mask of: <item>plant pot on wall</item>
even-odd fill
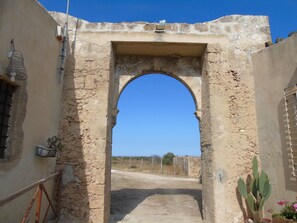
[[[57,136],[53,136],[47,139],[47,147],[40,145],[36,146],[36,156],[45,157],[55,157],[57,153],[57,151],[60,151],[64,146],[61,141],[61,139]]]
[[[296,220],[288,219],[283,218],[278,216],[276,216],[272,218],[272,223],[297,223],[297,221]]]
[[[55,149],[45,147],[41,145],[37,145],[36,148],[36,150],[35,155],[41,157],[55,157],[57,153],[57,150]]]

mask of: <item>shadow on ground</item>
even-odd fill
[[[158,189],[160,188],[154,189],[135,189],[130,188],[126,189],[123,189],[111,192],[111,222],[117,222],[122,220],[147,198],[154,195],[187,195],[191,197],[196,201],[199,208],[200,214],[202,217],[202,191],[198,189]]]

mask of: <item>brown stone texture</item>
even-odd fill
[[[104,206],[104,202],[106,191],[105,169],[109,169],[106,165],[105,157],[111,153],[107,150],[106,143],[107,132],[106,127],[108,123],[107,117],[108,111],[108,102],[105,98],[109,87],[109,68],[110,56],[110,42],[100,46],[89,43],[76,41],[70,43],[70,53],[67,59],[67,70],[64,77],[64,89],[62,97],[63,104],[60,125],[60,135],[65,145],[61,153],[58,161],[62,166],[66,164],[73,170],[73,179],[63,185],[62,196],[62,213],[72,215],[85,222],[98,222],[103,222],[104,213],[108,211],[108,205]],[[91,51],[105,52],[105,54],[92,54]]]
[[[207,170],[207,174],[203,174],[202,182],[207,185],[205,190],[212,190],[204,194],[203,203],[207,213],[212,213],[207,211],[208,207],[213,207],[215,212],[215,216],[209,216],[212,222],[217,222],[222,221],[222,217],[229,222],[242,222],[240,207],[237,202],[225,202],[232,197],[234,201],[241,198],[236,193],[236,189],[238,177],[246,175],[250,170],[250,163],[254,155],[258,153],[257,143],[254,100],[250,61],[244,57],[236,59],[233,54],[233,51],[224,46],[217,44],[208,46],[205,55],[205,65],[202,79],[207,81],[207,84],[203,82],[202,86],[207,87],[206,91],[202,91],[202,101],[207,101],[207,108],[202,110],[202,121],[204,124],[204,113],[209,121],[201,126],[202,136],[202,151],[209,154],[203,157],[210,157],[206,162],[202,161],[202,170]],[[209,205],[209,197],[213,192],[213,203]],[[203,132],[211,130],[211,134]],[[205,139],[205,135],[208,135]],[[236,215],[236,209],[238,214]]]
[[[189,90],[193,98],[196,105],[196,110],[200,110],[199,109],[201,94],[201,90],[200,58],[194,57],[162,57],[150,56],[130,55],[116,56],[115,76],[120,78],[116,81],[119,85],[114,89],[118,89],[118,92],[115,92],[115,98],[114,107],[117,107],[117,102],[121,92],[127,85],[131,81],[139,76],[151,73],[163,73],[167,75],[171,76],[181,81]]]
[[[258,144],[255,114],[254,85],[250,57],[252,53],[263,48],[266,41],[270,40],[267,17],[255,16],[229,16],[208,23],[196,24],[170,24],[165,27],[164,33],[154,33],[154,24],[144,23],[122,23],[118,24],[106,23],[90,24],[86,21],[71,17],[69,22],[71,31],[69,40],[70,52],[67,62],[62,103],[62,114],[60,124],[60,134],[66,146],[59,158],[60,165],[67,169],[62,194],[62,214],[71,215],[84,222],[108,222],[110,202],[110,163],[112,143],[112,127],[116,123],[117,103],[120,93],[126,85],[141,75],[153,72],[163,73],[179,80],[189,89],[195,102],[201,129],[203,202],[204,222],[210,223],[227,222],[243,222],[244,215],[241,198],[236,191],[238,176],[245,176],[250,170],[250,163],[253,156],[258,153]],[[192,56],[187,56],[188,50],[177,55],[163,53],[160,43],[173,44],[201,44],[204,48],[204,52],[190,52]],[[139,50],[133,56],[126,50],[124,55],[119,55],[115,43],[132,43],[129,47],[133,48],[133,42],[147,42],[148,46],[160,46],[153,51]],[[64,15],[53,13],[59,23],[63,21]]]
[[[200,180],[201,174],[201,158],[199,157],[188,157],[188,176],[191,177],[199,178]]]

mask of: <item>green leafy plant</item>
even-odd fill
[[[173,158],[176,156],[171,152],[166,153],[163,157],[162,162],[164,165],[172,165],[173,161]]]
[[[258,162],[256,157],[254,157],[252,163],[252,175],[251,179],[246,181],[246,182],[241,178],[239,178],[237,188],[242,197],[244,197],[246,201],[247,205],[249,209],[253,215],[253,218],[255,222],[262,222],[262,214],[265,201],[268,199],[271,193],[271,187],[267,174],[262,170],[259,174],[258,167]]]
[[[47,139],[47,141],[48,147],[52,149],[57,149],[55,150],[61,151],[62,148],[63,150],[64,145],[62,143],[60,138],[56,136],[53,136]]]

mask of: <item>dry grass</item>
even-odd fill
[[[153,157],[130,157],[117,157],[113,157],[112,162],[112,169],[131,171],[136,172],[153,173],[157,174],[174,175],[180,175],[182,176],[187,175],[187,170],[185,169],[183,164],[179,162],[174,166],[175,165],[161,165],[161,158],[157,157],[151,158]]]

